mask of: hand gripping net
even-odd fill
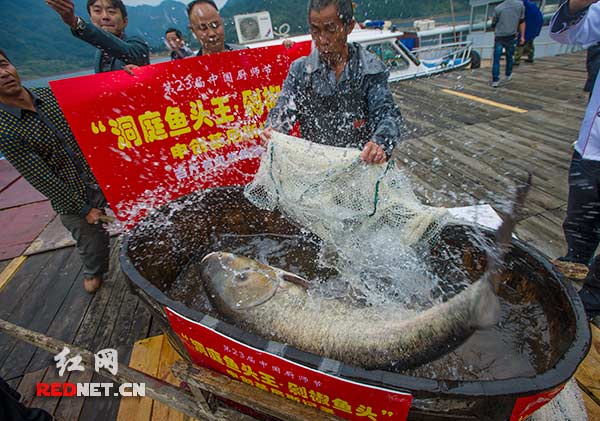
[[[446,209],[422,205],[412,191],[409,180],[396,165],[393,160],[381,165],[368,165],[361,162],[359,149],[332,147],[274,132],[262,159],[260,167],[254,179],[245,189],[245,195],[256,207],[268,210],[278,210],[304,228],[318,236],[348,259],[372,259],[374,255],[381,255],[382,242],[376,243],[373,250],[368,250],[372,240],[382,236],[393,241],[397,245],[406,247],[421,243],[429,248],[448,218]]]

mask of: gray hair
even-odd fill
[[[345,25],[349,25],[353,20],[353,7],[352,0],[308,0],[308,15],[313,10],[317,11],[321,11],[322,9],[331,5],[335,5],[339,17]]]

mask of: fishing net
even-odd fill
[[[245,188],[245,196],[256,206],[270,211],[277,209],[301,226],[313,233],[347,257],[353,259],[368,259],[370,264],[377,258],[389,259],[385,252],[387,241],[407,247],[420,243],[430,246],[448,219],[447,209],[423,205],[414,194],[408,179],[392,160],[383,165],[367,165],[361,161],[359,149],[333,147],[316,143],[274,132],[254,180]],[[375,241],[382,237],[386,241]]]

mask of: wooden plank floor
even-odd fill
[[[528,169],[534,173],[534,186],[529,198],[526,214],[517,227],[517,235],[554,259],[565,252],[561,225],[565,214],[567,193],[567,172],[572,151],[571,144],[576,138],[588,97],[581,90],[585,80],[585,52],[538,60],[532,65],[525,63],[515,69],[513,82],[495,90],[489,86],[490,69],[463,70],[427,79],[392,84],[393,93],[407,122],[406,140],[396,152],[414,183],[418,194],[431,204],[441,206],[462,206],[486,202],[501,212],[507,209],[512,183]],[[94,352],[106,347],[117,348],[121,364],[129,361],[133,342],[158,332],[148,312],[138,298],[130,294],[123,282],[107,283],[94,297],[84,293],[80,279],[81,263],[73,247],[28,257],[16,274],[0,292],[0,316],[20,325],[86,348]],[[61,420],[115,420],[120,400],[111,398],[35,399],[33,393],[36,382],[58,379],[50,354],[0,335],[0,374],[24,395],[28,403],[45,408]],[[592,405],[597,405],[600,379],[592,370],[578,372],[578,379],[589,392],[585,399]],[[92,371],[70,374],[69,382],[97,381]],[[521,108],[527,112],[517,113],[503,105]],[[9,261],[1,261],[0,269],[5,269]],[[476,98],[457,96],[453,92],[470,95]],[[477,98],[487,99],[489,103],[481,103]]]
[[[568,188],[567,179],[572,143],[576,140],[587,102],[587,95],[582,90],[586,77],[584,52],[571,55],[540,59],[534,64],[521,64],[514,72],[512,82],[498,89],[489,87],[490,69],[466,70],[442,75],[428,79],[396,83],[392,88],[394,96],[407,122],[408,137],[396,151],[396,156],[402,160],[409,176],[414,180],[417,192],[431,204],[441,206],[463,206],[483,202],[488,203],[501,212],[507,209],[510,198],[510,189],[514,181],[529,171],[533,172],[534,184],[528,199],[526,214],[517,227],[517,235],[554,259],[565,252],[564,241],[561,226],[565,213]],[[485,104],[475,100],[454,95],[448,91],[496,102],[499,106]],[[519,113],[505,109],[501,105],[518,107],[528,112]]]
[[[170,373],[170,367],[181,358],[171,346],[165,335],[160,335],[135,342],[129,363],[130,367],[158,378],[173,385],[179,385],[179,381]],[[148,398],[132,397],[122,398],[116,421],[187,421],[193,419],[166,406]]]

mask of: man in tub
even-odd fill
[[[404,126],[400,112],[394,101],[388,85],[388,70],[378,58],[358,44],[346,42],[355,25],[352,0],[308,0],[308,17],[311,36],[315,47],[309,56],[298,59],[291,66],[276,105],[271,111],[267,119],[267,128],[261,136],[265,143],[271,138],[271,130],[289,133],[298,123],[301,137],[314,142],[335,146],[354,147],[362,150],[361,158],[365,163],[378,164],[386,162],[399,139]]]

